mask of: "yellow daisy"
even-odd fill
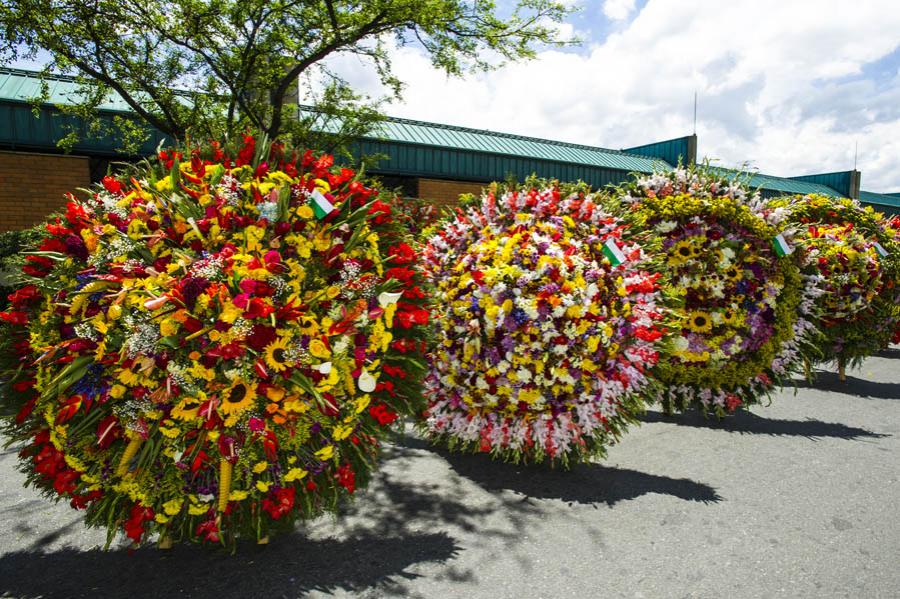
[[[256,384],[248,384],[242,380],[237,379],[228,387],[222,391],[221,398],[222,400],[220,408],[223,413],[227,415],[237,415],[252,407],[257,396]]]

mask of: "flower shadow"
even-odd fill
[[[801,420],[768,419],[747,411],[741,410],[726,418],[718,419],[713,416],[707,417],[697,411],[689,411],[682,414],[669,416],[659,412],[649,411],[640,419],[646,423],[666,423],[682,426],[687,426],[720,430],[731,433],[805,437],[810,439],[821,438],[837,438],[851,440],[865,438],[881,438],[889,435],[874,432],[866,429],[850,426],[840,423],[832,423],[809,419]]]
[[[846,381],[841,381],[836,373],[825,371],[816,371],[815,377],[811,383],[803,379],[795,379],[791,381],[797,388],[807,388],[838,393],[860,397],[883,399],[900,400],[900,383],[890,383],[871,381],[848,375],[846,377]]]
[[[234,556],[191,545],[178,546],[166,552],[147,547],[135,551],[65,548],[51,552],[29,551],[10,552],[0,556],[0,595],[26,598],[129,597],[168,597],[177,596],[221,598],[238,597],[300,597],[314,591],[328,593],[340,590],[356,593],[387,583],[417,578],[406,569],[420,562],[445,562],[459,553],[457,542],[445,533],[420,534],[387,537],[375,535],[338,540],[310,540],[295,534],[274,539],[269,546],[241,545]]]
[[[636,498],[649,493],[669,495],[685,500],[708,503],[721,501],[721,497],[712,486],[686,478],[676,478],[651,474],[629,469],[593,464],[577,464],[569,470],[555,469],[539,465],[519,465],[493,460],[487,455],[477,454],[452,453],[443,449],[430,446],[424,440],[405,438],[404,442],[427,446],[430,450],[442,456],[457,474],[470,480],[489,491],[509,490],[530,498],[543,499],[557,499],[569,503],[614,505],[619,502]]]

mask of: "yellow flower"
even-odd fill
[[[303,205],[298,207],[296,211],[298,217],[304,219],[309,220],[313,218],[314,214],[313,210],[307,205]]]
[[[685,263],[694,256],[693,247],[689,241],[683,240],[676,243],[669,252],[669,256],[667,264],[671,266],[676,266]]]
[[[305,335],[316,335],[319,330],[319,326],[314,316],[303,316],[298,323],[298,328],[301,333]]]
[[[126,369],[121,371],[118,376],[117,380],[126,385],[131,386],[135,386],[138,382],[140,377],[135,373],[130,370]]]
[[[226,415],[237,415],[252,407],[257,396],[256,388],[255,384],[250,385],[240,379],[236,379],[228,388],[224,389],[221,395],[222,402],[219,409]]]
[[[267,469],[268,465],[269,464],[265,461],[260,461],[262,462],[259,462],[253,466],[252,471],[257,474],[262,472]]]
[[[712,327],[712,319],[709,313],[702,311],[694,311],[688,314],[686,327],[690,330],[699,333],[706,333],[711,331]]]
[[[295,467],[290,470],[284,477],[285,482],[292,482],[296,480],[301,480],[308,475],[308,471],[300,468]]]
[[[317,358],[326,359],[331,356],[331,352],[320,339],[312,339],[309,344],[309,350],[310,354]]]
[[[230,501],[241,501],[247,498],[249,494],[248,491],[242,490],[234,490],[230,492],[228,499]]]
[[[271,483],[268,482],[258,481],[255,483],[255,487],[261,492],[264,493],[268,492]]]
[[[287,369],[288,363],[284,354],[288,344],[286,337],[280,337],[276,340],[265,347],[264,354],[266,364],[275,372],[281,372]]]
[[[118,384],[116,384],[111,387],[109,394],[114,399],[118,399],[122,398],[127,390],[125,386]]]
[[[184,421],[189,421],[196,418],[200,402],[197,398],[189,397],[185,397],[173,408],[170,414],[172,418]]]
[[[353,431],[353,427],[345,425],[339,425],[333,429],[332,437],[336,441],[341,441],[345,439],[350,436]]]
[[[315,451],[315,456],[321,460],[325,461],[332,458],[334,453],[334,446],[330,445],[324,447],[316,452]]]
[[[169,501],[163,504],[163,509],[166,514],[170,516],[176,515],[181,511],[184,499],[180,498],[176,498]]]

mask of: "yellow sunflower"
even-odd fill
[[[725,274],[728,279],[732,281],[740,281],[743,277],[743,269],[736,265],[732,265],[731,267],[726,270]]]
[[[702,311],[694,311],[688,314],[686,327],[693,332],[702,333],[710,332],[712,328],[712,319],[709,313]]]
[[[674,266],[682,264],[694,257],[694,254],[692,245],[688,240],[683,240],[676,243],[670,250],[667,265]]]
[[[722,322],[727,325],[735,325],[740,323],[741,319],[739,313],[735,310],[731,308],[727,308],[721,313],[722,317]]]
[[[242,380],[237,379],[228,387],[222,391],[220,410],[227,415],[237,415],[252,407],[257,396],[256,384],[248,384]]]
[[[285,351],[288,345],[288,340],[284,337],[280,337],[265,348],[264,353],[265,361],[269,368],[275,372],[282,372],[287,369],[289,365],[285,355]]]

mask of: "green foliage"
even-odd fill
[[[327,59],[336,55],[353,55],[373,66],[383,84],[397,97],[403,84],[392,73],[389,48],[414,44],[424,49],[434,66],[452,75],[492,68],[506,61],[532,58],[539,44],[562,45],[556,26],[572,10],[551,0],[520,0],[512,11],[502,12],[487,0],[377,0],[357,3],[338,0],[175,0],[152,2],[141,0],[94,0],[88,3],[65,0],[0,0],[0,64],[46,52],[52,58],[46,69],[78,74],[81,92],[77,106],[68,110],[93,115],[110,94],[118,94],[141,121],[173,138],[215,138],[252,129],[331,152],[360,130],[368,130],[376,123],[380,99],[361,96],[327,66]],[[147,139],[149,131],[121,118],[112,125],[120,128],[129,151]],[[312,98],[312,110],[298,111],[299,97]],[[72,131],[63,142],[71,146],[77,135]],[[40,101],[48,100],[46,85]]]

